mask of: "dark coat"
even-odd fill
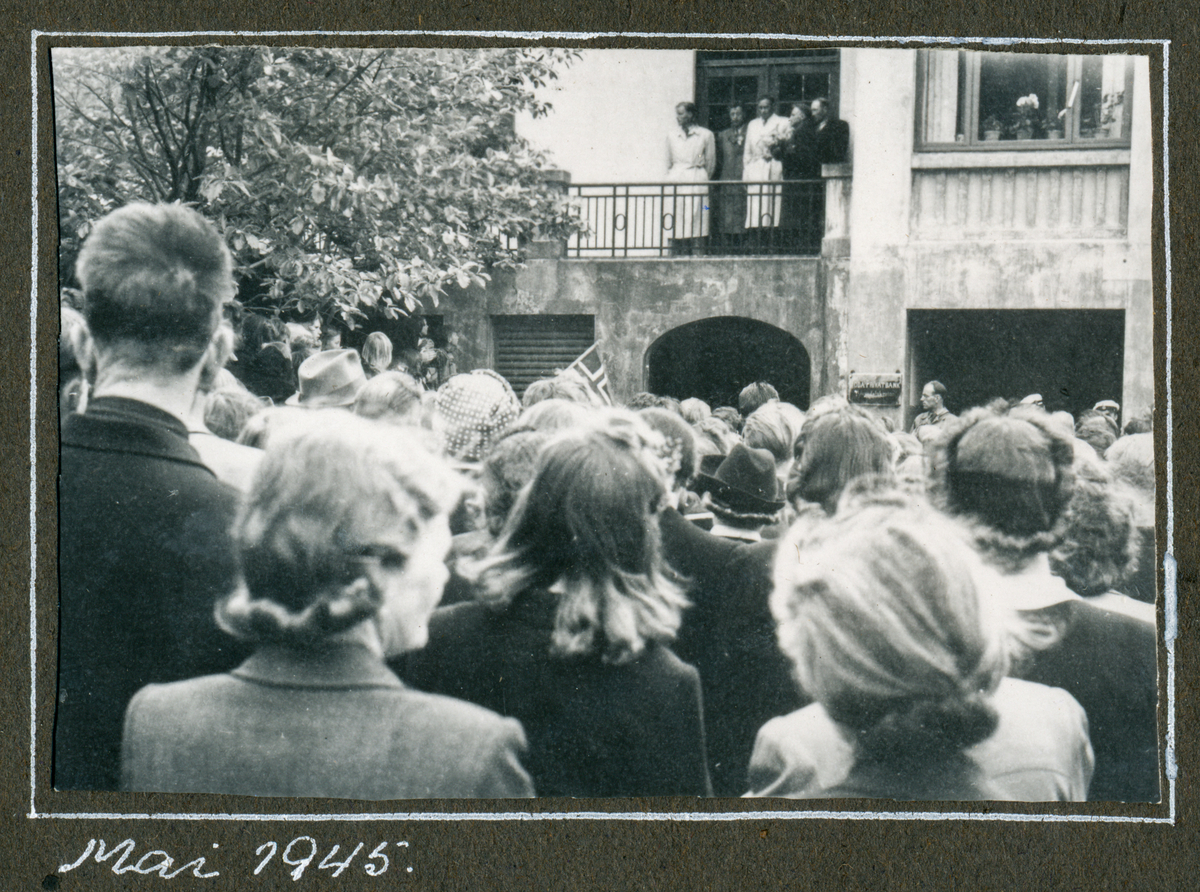
[[[688,609],[674,647],[681,657],[698,668],[703,686],[710,767],[715,795],[740,796],[748,790],[747,771],[757,732],[770,719],[797,710],[808,702],[794,682],[790,663],[777,646],[775,623],[767,603],[772,589],[771,571],[777,542],[741,543],[706,533],[671,509],[660,514],[664,556],[676,571],[691,581],[688,596],[694,606]]]
[[[791,137],[782,149],[783,176],[785,180],[806,179],[819,179],[821,175],[820,164],[818,157],[818,134],[814,123],[811,118],[806,118],[793,132]]]
[[[741,233],[744,229],[746,210],[746,189],[741,183],[742,176],[746,125],[736,128],[729,128],[717,134],[718,173],[715,179],[736,182],[738,185],[717,185],[710,187],[710,196],[715,205],[713,219],[715,232],[730,234]]]
[[[826,121],[824,128],[815,129],[816,160],[818,164],[828,164],[843,163],[848,160],[850,132],[848,122],[835,118],[831,118]]]
[[[422,689],[464,699],[520,720],[528,735],[529,752],[524,761],[539,796],[605,797],[666,796],[703,796],[712,793],[707,772],[700,683],[696,670],[680,661],[667,647],[654,644],[631,662],[613,666],[596,657],[566,659],[553,657],[549,652],[557,596],[536,590],[522,593],[502,612],[475,601],[437,610],[431,620],[429,645],[396,666],[409,681]]]
[[[273,345],[266,345],[253,354],[238,354],[237,361],[229,365],[230,372],[252,393],[261,397],[268,397],[276,404],[282,404],[297,391],[297,374],[292,360],[283,354],[279,348]]]
[[[189,444],[186,428],[178,419],[146,403],[105,396],[92,401],[85,415],[69,416],[63,427],[59,489],[59,681],[55,736],[54,785],[61,789],[116,789],[119,783],[122,718],[131,695],[150,682],[165,682],[232,668],[246,655],[246,648],[218,629],[213,616],[215,602],[232,588],[236,572],[230,531],[237,504],[237,492],[217,479]]]
[[[127,713],[124,742],[124,788],[134,791],[202,792],[266,796],[313,796],[363,799],[508,798],[533,796],[533,787],[519,760],[525,744],[521,725],[475,705],[408,689],[366,647],[344,644],[298,652],[278,647],[261,649],[231,673],[145,687],[133,698]]]
[[[1011,673],[1016,677],[1063,689],[1070,693],[1086,711],[1095,758],[1095,771],[1087,798],[1096,801],[1157,801],[1159,797],[1157,709],[1157,670],[1156,631],[1152,624],[1075,599],[1050,609],[1064,610],[1068,618],[1062,638],[1050,649],[1038,652]]]

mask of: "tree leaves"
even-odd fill
[[[411,313],[436,303],[446,287],[468,288],[486,283],[488,268],[512,266],[522,258],[512,247],[540,231],[560,238],[582,227],[563,194],[542,180],[546,159],[517,136],[513,123],[516,114],[543,115],[547,108],[533,93],[573,59],[573,52],[547,49],[464,50],[432,49],[376,50],[244,47],[167,47],[76,51],[54,58],[62,261],[69,266],[86,230],[100,215],[132,199],[191,201],[223,227],[239,268],[243,295],[262,308],[286,310],[314,304],[352,324],[375,306],[386,315]]]

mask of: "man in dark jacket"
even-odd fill
[[[831,118],[828,99],[823,98],[813,99],[811,106],[811,116],[812,134],[815,144],[815,159],[820,164],[844,163],[848,160],[850,129],[846,122],[837,118]]]
[[[715,516],[712,534],[700,529],[669,507],[660,514],[663,555],[670,565],[691,583],[688,594],[693,606],[686,612],[674,646],[676,653],[699,670],[703,690],[707,741],[713,789],[716,796],[740,796],[749,789],[747,771],[757,731],[765,722],[798,709],[808,701],[792,679],[791,666],[778,647],[769,606],[776,541],[761,541],[761,530],[776,519],[783,506],[771,453],[737,444],[712,473],[701,472],[699,488],[706,490],[705,504]]]
[[[745,112],[741,105],[732,105],[729,110],[730,127],[717,133],[718,171],[716,179],[734,182],[738,185],[715,186],[711,193],[716,203],[713,219],[715,239],[722,245],[734,245],[739,244],[745,229],[746,201],[746,189],[741,185],[746,129]]]
[[[128,700],[142,685],[226,670],[237,664],[244,650],[216,627],[213,604],[233,586],[235,570],[229,531],[236,508],[236,491],[218,481],[189,444],[186,420],[202,377],[222,367],[232,345],[231,332],[221,324],[223,304],[235,294],[229,252],[215,229],[196,212],[178,205],[131,204],[101,219],[88,239],[76,263],[95,360],[95,386],[86,413],[69,416],[63,426],[59,491],[59,554],[60,588],[58,705],[55,730],[54,785],[60,789],[115,789],[119,786],[122,721]]]

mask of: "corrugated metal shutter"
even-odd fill
[[[496,316],[492,318],[494,337],[494,365],[497,372],[507,379],[519,396],[531,382],[540,378],[548,377],[565,368],[582,354],[594,341],[594,317],[590,315],[539,315],[535,316]]]

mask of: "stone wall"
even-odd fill
[[[448,327],[458,335],[457,358],[460,370],[491,365],[491,317],[499,315],[594,314],[597,338],[604,346],[611,386],[619,398],[645,389],[647,350],[661,335],[683,324],[714,317],[737,316],[770,324],[796,337],[811,357],[812,397],[825,393],[838,378],[838,369],[828,364],[827,341],[837,330],[836,320],[827,318],[821,260],[814,258],[681,258],[622,260],[530,260],[522,271],[498,273],[486,289],[472,288],[449,296],[438,309]]]

